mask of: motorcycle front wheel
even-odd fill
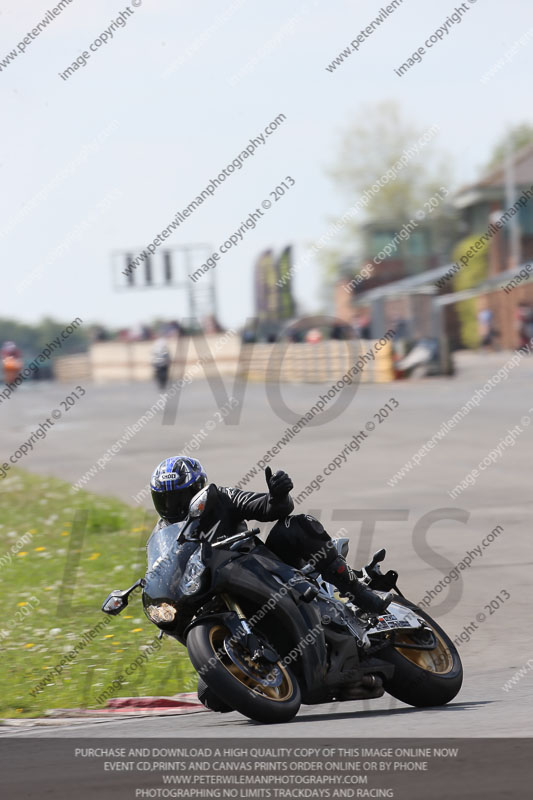
[[[420,617],[424,619],[434,638],[431,649],[427,649],[427,638],[414,631],[402,630],[394,633],[393,643],[380,652],[380,657],[395,666],[393,677],[384,681],[384,687],[387,692],[404,703],[418,707],[441,706],[451,701],[459,692],[463,679],[463,669],[457,649],[448,635],[429,615],[409,601],[403,598],[395,598],[394,602],[410,608]]]
[[[212,619],[197,624],[189,632],[186,643],[190,659],[201,679],[217,697],[248,718],[264,723],[276,723],[287,722],[297,714],[301,704],[301,693],[297,682],[290,670],[279,662],[275,664],[261,660],[254,661],[244,645],[234,641],[228,628],[220,621]]]

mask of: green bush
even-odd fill
[[[455,276],[453,284],[455,291],[462,291],[473,287],[484,281],[488,274],[488,244],[483,244],[483,246]],[[460,323],[460,334],[463,345],[468,348],[477,348],[480,343],[480,337],[477,316],[477,301],[475,297],[457,303],[456,308]],[[460,241],[456,246],[453,253],[453,262],[458,262],[467,252],[474,245],[479,241],[479,235],[475,234]]]

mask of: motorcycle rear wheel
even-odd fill
[[[254,663],[250,655],[241,647],[238,651],[242,660],[230,657],[226,643],[231,637],[231,633],[221,621],[211,619],[197,624],[189,632],[186,643],[190,659],[202,680],[217,697],[222,699],[230,706],[245,716],[262,723],[274,723],[287,722],[297,714],[301,704],[301,693],[297,682],[290,670],[279,662],[275,665],[267,662]],[[270,685],[265,681],[266,675],[275,668],[282,679],[277,686]],[[238,648],[232,647],[233,652]]]
[[[399,631],[395,633],[395,642],[380,652],[380,658],[393,664],[395,668],[392,678],[384,680],[384,687],[387,692],[404,703],[417,707],[441,706],[451,701],[459,692],[463,679],[463,668],[457,649],[448,635],[428,614],[403,597],[393,601],[408,607],[424,620],[431,629],[438,644],[433,650],[421,650],[401,647],[402,643],[410,645],[416,644],[416,635],[408,631]]]

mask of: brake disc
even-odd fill
[[[236,666],[246,675],[262,685],[274,688],[278,687],[283,682],[283,675],[279,666],[269,663],[267,664],[254,661],[249,653],[238,645],[234,646],[228,636],[224,641],[224,648],[227,655]]]

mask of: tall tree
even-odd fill
[[[450,171],[442,154],[437,151],[434,142],[435,133],[428,133],[430,125],[424,129],[409,122],[396,102],[389,101],[364,107],[358,115],[358,119],[344,133],[337,162],[329,173],[338,185],[348,196],[353,205],[358,199],[399,162],[406,152],[410,159],[402,166],[398,166],[395,176],[386,183],[370,198],[366,207],[366,215],[372,219],[404,220],[421,208],[440,186],[449,187],[451,182]],[[427,142],[420,141],[427,133]],[[418,146],[418,153],[413,152]]]
[[[345,227],[345,234],[335,244],[337,250],[324,251],[321,256],[325,276],[328,283],[339,274],[339,265],[342,260],[338,247],[347,255],[362,263],[366,255],[362,247],[361,224],[366,221],[387,223],[389,228],[399,231],[405,223],[415,218],[431,229],[433,250],[443,263],[450,257],[450,251],[459,237],[457,212],[451,203],[453,189],[450,159],[438,149],[435,143],[438,132],[430,127],[412,124],[396,101],[388,101],[363,107],[355,121],[348,126],[342,138],[336,163],[328,172],[347,199],[347,206],[361,209]],[[438,193],[444,198],[441,186],[449,191],[449,197],[438,201],[437,206],[428,213],[426,203]],[[406,242],[401,242],[399,252],[406,250]]]
[[[527,145],[533,144],[533,125],[527,122],[523,122],[509,128],[505,134],[498,140],[486,165],[486,170],[492,170],[502,165],[505,159],[507,146],[510,145],[512,152],[516,153],[518,150]]]

